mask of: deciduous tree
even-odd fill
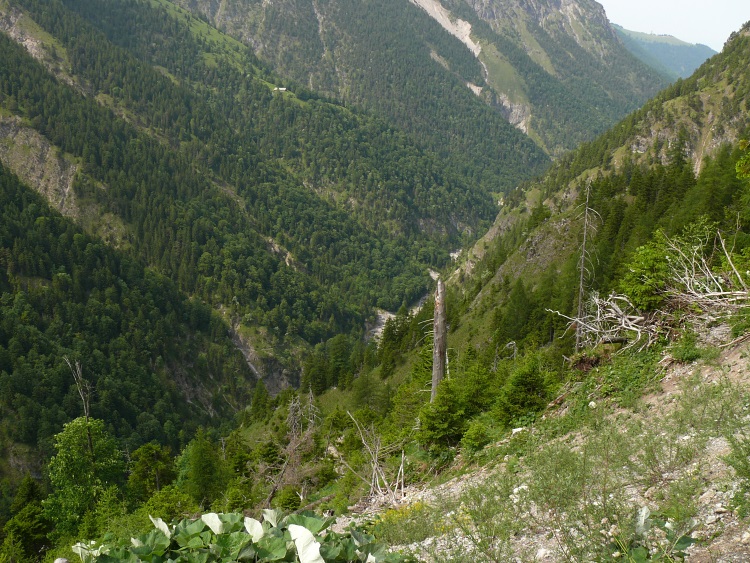
[[[124,479],[124,462],[115,440],[106,430],[103,421],[97,419],[80,417],[64,425],[63,431],[56,435],[54,444],[56,453],[49,461],[48,472],[53,491],[43,503],[46,515],[57,524],[57,532],[63,536],[75,534],[83,515],[94,507],[97,500],[105,489],[113,485],[120,485]],[[89,450],[89,435],[93,449]]]

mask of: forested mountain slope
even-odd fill
[[[96,388],[91,415],[103,418],[111,431],[133,447],[153,439],[177,447],[201,424],[219,424],[249,404],[255,375],[272,379],[269,388],[297,382],[304,349],[338,335],[340,353],[361,363],[363,323],[375,305],[394,310],[422,295],[431,282],[427,269],[447,263],[450,251],[488,226],[496,206],[486,191],[401,131],[373,116],[345,109],[273,74],[246,48],[175,7],[145,2],[3,0],[0,4],[0,156],[5,193],[2,251],[2,329],[0,340],[3,406],[3,438],[12,443],[49,448],[51,436],[80,409],[63,357],[80,362]],[[546,159],[534,157],[508,176],[511,186]],[[33,187],[79,227],[47,210],[22,184]],[[229,332],[253,365],[249,367],[230,345]]]
[[[503,185],[482,180],[484,172],[470,164],[446,160],[417,143],[411,135],[372,116],[344,108],[272,73],[246,48],[169,3],[81,0],[5,0],[0,3],[0,126],[3,132],[0,160],[81,224],[173,280],[182,291],[224,311],[253,349],[271,348],[276,356],[292,355],[300,342],[317,343],[343,331],[356,340],[373,305],[394,310],[422,294],[430,282],[427,268],[446,264],[449,251],[483,230],[496,212],[490,190],[512,187],[547,161],[530,141],[511,128],[486,144],[493,156],[487,163],[493,179],[503,178]]]
[[[181,4],[255,47],[255,52],[275,65],[278,70],[323,93],[372,109],[404,127],[448,159],[460,158],[471,169],[481,171],[474,178],[496,184],[495,192],[509,186],[493,169],[492,162],[498,160],[495,146],[513,145],[522,150],[529,149],[502,124],[503,116],[551,154],[557,154],[601,132],[663,87],[666,81],[624,49],[598,3],[585,1],[567,3],[564,7],[546,0],[522,3],[511,0],[494,0],[485,2],[384,0],[359,2],[296,0],[265,2],[250,0],[227,0],[220,2],[177,0]]]
[[[660,380],[663,352],[676,363],[717,356],[698,338],[747,334],[750,257],[750,150],[742,141],[750,131],[750,30],[747,26],[691,78],[679,81],[602,136],[559,159],[545,176],[503,193],[501,215],[447,283],[449,369],[432,396],[431,301],[413,315],[407,302],[428,288],[428,266],[448,268],[448,246],[467,240],[495,215],[486,187],[466,179],[479,168],[445,160],[422,139],[279,78],[247,49],[167,2],[0,0],[0,211],[0,396],[3,475],[27,473],[30,448],[41,445],[48,479],[0,480],[1,557],[22,561],[73,555],[69,546],[84,537],[122,544],[112,555],[151,558],[195,547],[203,558],[295,560],[297,527],[274,531],[232,515],[233,537],[220,541],[205,526],[224,527],[216,515],[172,529],[167,521],[187,513],[310,508],[346,511],[362,496],[395,496],[405,480],[421,488],[448,466],[464,471],[475,463],[494,463],[503,478],[460,498],[445,519],[429,500],[368,524],[368,531],[390,543],[435,550],[423,559],[452,558],[444,543],[414,544],[463,526],[479,551],[469,552],[466,535],[456,534],[456,559],[507,560],[527,553],[514,549],[525,528],[539,533],[569,560],[605,560],[630,551],[642,557],[648,538],[635,525],[635,513],[685,546],[668,520],[691,526],[691,503],[709,478],[692,470],[706,444],[746,432],[744,393],[732,386],[709,385],[699,395],[690,379],[685,407],[643,423],[641,396]],[[632,308],[633,318],[660,321],[651,348],[637,352],[632,331],[598,348],[577,351],[563,315],[576,315],[583,201],[591,222],[583,280],[583,299],[617,290]],[[702,303],[676,303],[670,264],[684,249],[703,260],[737,300],[719,325]],[[284,359],[291,379],[302,357],[301,392],[288,387],[272,399],[229,343],[229,320],[235,335]],[[94,385],[91,419],[73,418],[83,410],[63,357],[78,360]],[[362,324],[374,304],[399,309],[376,345],[363,343]],[[369,540],[357,530],[348,554],[328,543],[325,560],[371,559],[357,547]],[[658,519],[640,509],[655,484],[665,484]],[[164,519],[141,546],[129,539],[146,531],[154,514]],[[732,462],[747,474],[747,439],[743,439]],[[51,211],[27,183],[82,226]],[[294,519],[320,532],[326,524],[299,513]],[[737,489],[737,507],[750,505],[746,489]],[[724,502],[732,485],[712,492]]]
[[[51,453],[52,438],[66,422],[84,413],[81,398],[64,358],[81,363],[84,379],[90,384],[90,415],[106,420],[107,427],[131,450],[151,440],[177,447],[201,425],[226,425],[251,397],[256,378],[230,340],[225,323],[204,304],[186,299],[170,280],[147,269],[136,260],[91,237],[48,206],[46,202],[0,165],[0,390],[0,448],[3,452],[0,476],[28,471],[39,472],[39,463],[35,455],[26,456],[27,451]]]

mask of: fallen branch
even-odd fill
[[[584,310],[584,315],[580,317],[571,317],[554,310],[546,309],[568,320],[566,331],[574,326],[581,335],[582,341],[586,346],[594,346],[604,343],[624,343],[624,349],[640,343],[640,351],[658,340],[663,323],[657,315],[648,317],[636,313],[635,308],[626,296],[613,293],[606,298],[602,298],[595,292],[590,295]]]
[[[649,347],[663,335],[667,335],[677,319],[694,325],[705,326],[736,313],[750,304],[750,294],[747,285],[733,262],[721,234],[717,232],[713,247],[716,251],[720,247],[730,272],[716,272],[710,265],[715,261],[704,252],[711,242],[711,233],[707,229],[704,234],[687,241],[663,236],[667,254],[666,259],[670,269],[663,294],[663,308],[648,314],[639,313],[627,296],[614,293],[603,299],[596,293],[591,293],[582,314],[580,307],[577,317],[572,317],[555,310],[546,309],[568,320],[566,331],[575,326],[577,336],[588,346],[594,346],[604,343],[624,343],[624,350],[640,344],[639,350]],[[680,311],[679,316],[672,312]]]

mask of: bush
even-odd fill
[[[473,454],[482,449],[491,442],[487,426],[480,420],[474,419],[469,425],[461,441],[462,450],[469,454]]]
[[[388,510],[376,517],[370,528],[376,538],[393,545],[403,545],[422,541],[437,534],[439,530],[439,523],[441,512],[433,507],[420,501],[408,506]]]
[[[691,332],[686,332],[679,341],[676,342],[671,348],[671,356],[678,361],[687,363],[702,359],[710,360],[715,359],[718,355],[718,349],[711,347],[699,347],[695,333]]]
[[[518,366],[513,369],[495,404],[494,413],[499,421],[508,426],[522,420],[532,420],[536,413],[544,408],[548,401],[546,381],[549,374],[541,365],[539,358],[535,355],[529,355],[521,360]]]
[[[158,514],[170,521],[176,518],[197,513],[199,509],[198,505],[188,494],[178,487],[174,485],[168,485],[157,492],[144,504],[141,510],[148,514]]]
[[[666,241],[663,233],[657,232],[654,240],[636,250],[620,282],[620,290],[629,297],[635,307],[642,310],[655,310],[664,302],[670,274],[669,262],[667,256]]]
[[[286,486],[279,491],[273,499],[273,503],[275,507],[280,508],[286,511],[293,511],[298,509],[301,504],[301,499],[298,493],[299,492],[297,488],[293,486]]]

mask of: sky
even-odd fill
[[[716,51],[720,51],[731,33],[739,30],[744,23],[750,20],[750,0],[598,0],[604,7],[610,21],[632,31],[672,35],[686,42],[706,44]]]

